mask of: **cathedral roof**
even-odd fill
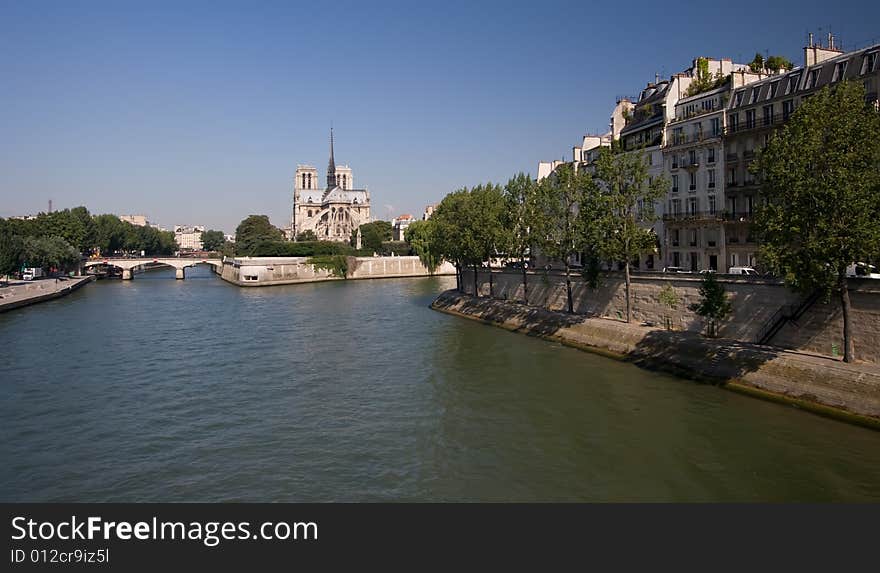
[[[367,191],[359,189],[346,189],[336,186],[324,192],[322,203],[335,202],[365,204],[369,202]]]

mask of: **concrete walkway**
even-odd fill
[[[0,313],[24,306],[64,296],[77,289],[95,278],[90,276],[79,276],[77,277],[62,277],[57,279],[51,278],[28,281],[10,280],[7,286],[0,287]]]

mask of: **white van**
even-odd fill
[[[749,275],[758,276],[759,274],[754,268],[750,267],[730,267],[727,274],[742,275]]]
[[[857,262],[849,266],[846,271],[846,276],[849,277],[880,279],[880,273],[877,272],[877,267],[874,265],[862,262]]]
[[[44,276],[42,268],[25,268],[22,273],[22,280],[33,280]]]

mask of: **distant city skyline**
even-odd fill
[[[230,233],[249,214],[266,214],[279,228],[289,224],[296,163],[325,166],[329,126],[334,125],[337,161],[350,165],[371,192],[374,218],[389,219],[408,212],[417,216],[452,190],[489,181],[502,183],[519,171],[535,173],[538,161],[567,158],[584,133],[605,131],[616,96],[637,94],[648,81],[683,70],[699,55],[749,62],[756,52],[782,55],[801,66],[808,31],[820,36],[831,30],[845,50],[878,39],[879,5],[844,1],[831,10],[816,1],[771,3],[745,1],[729,19],[686,3],[633,3],[626,8],[560,2],[542,5],[446,3],[430,6],[402,4],[303,7],[272,3],[154,4],[139,6],[92,2],[84,5],[7,3],[0,9],[0,126],[0,217],[46,212],[50,198],[56,210],[84,205],[94,213],[139,214],[165,228],[196,224]]]

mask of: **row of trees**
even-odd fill
[[[143,226],[138,226],[122,221],[114,215],[107,214],[92,216],[84,206],[42,214],[32,219],[0,219],[0,274],[14,274],[23,265],[68,270],[78,266],[81,255],[94,252],[111,253],[122,251],[143,252],[148,255],[169,255],[177,249],[174,233]]]
[[[759,243],[758,256],[762,266],[783,279],[790,288],[806,295],[819,292],[827,299],[838,295],[843,313],[844,360],[855,359],[847,270],[856,261],[880,261],[880,124],[880,111],[874,102],[867,105],[862,83],[842,82],[833,89],[826,88],[805,100],[785,126],[775,133],[750,168],[762,182],[753,228]],[[666,193],[667,181],[648,178],[645,158],[639,153],[621,153],[615,148],[602,151],[591,173],[564,165],[539,183],[520,173],[503,187],[491,184],[457,190],[444,198],[429,221],[412,224],[406,237],[427,268],[434,270],[444,259],[456,265],[461,290],[461,268],[477,267],[498,256],[524,260],[533,248],[565,265],[569,312],[573,311],[569,259],[578,251],[588,256],[584,273],[594,284],[601,262],[624,262],[655,248],[657,240],[647,225],[656,218],[653,205]],[[697,305],[692,309],[711,320],[711,331],[730,310],[719,284],[710,278],[706,305]],[[627,321],[631,320],[629,264],[625,264]],[[523,264],[523,289],[529,285]]]
[[[505,186],[490,184],[461,189],[446,196],[428,221],[413,223],[407,231],[407,239],[424,264],[433,271],[443,259],[452,262],[459,271],[459,289],[462,269],[472,267],[476,282],[476,270],[485,262],[497,257],[521,260],[524,290],[528,289],[525,261],[536,247],[547,259],[559,261],[565,266],[568,311],[573,312],[570,260],[576,253],[585,253],[588,263],[584,271],[594,283],[602,262],[611,267],[615,262],[633,261],[640,253],[655,250],[658,240],[649,225],[657,218],[653,205],[665,194],[667,184],[663,178],[650,179],[646,159],[643,153],[622,153],[605,148],[590,171],[567,165],[560,166],[552,175],[538,182],[521,173],[509,180]],[[629,265],[624,263],[627,305],[626,320],[631,321]]]
[[[392,227],[389,222],[380,220],[364,224],[359,227],[361,234],[361,249],[356,249],[357,231],[352,233],[350,244],[318,240],[313,231],[309,230],[298,233],[295,242],[286,241],[282,231],[273,225],[265,215],[251,215],[242,221],[236,229],[235,254],[242,256],[296,256],[339,255],[366,256],[375,253],[398,256],[411,254],[411,246],[404,241],[392,241]]]

